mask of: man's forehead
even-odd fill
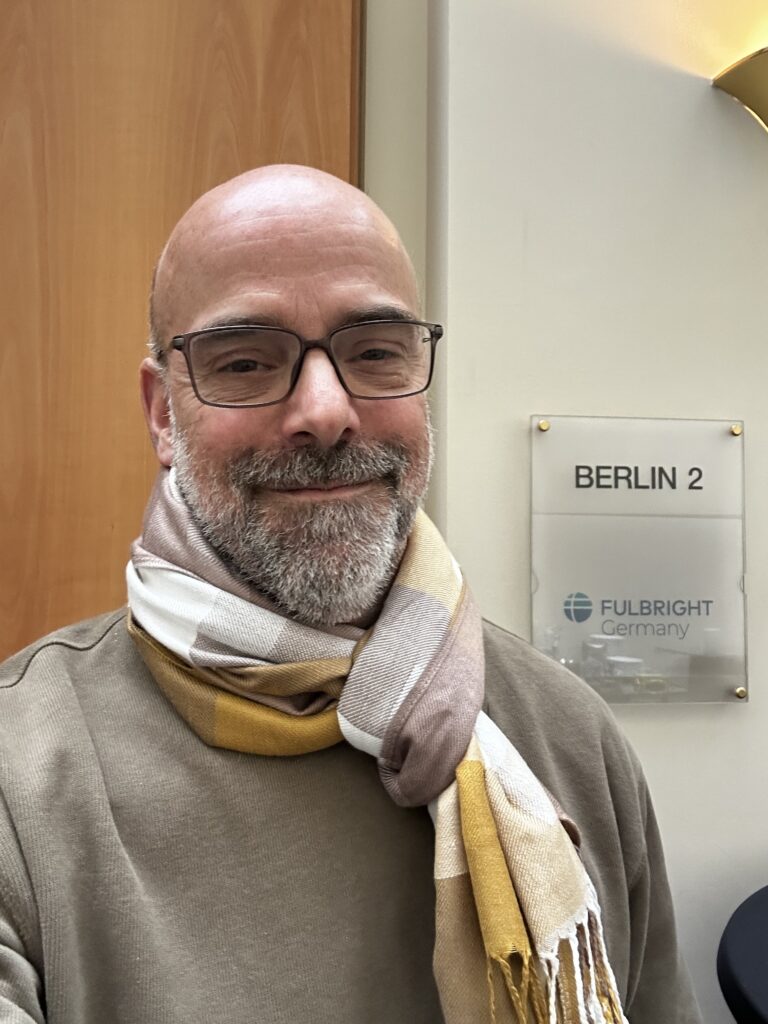
[[[310,215],[289,213],[268,217],[250,217],[220,222],[206,230],[197,229],[168,255],[158,273],[170,295],[179,289],[214,286],[223,292],[242,288],[268,292],[274,289],[282,290],[293,282],[300,288],[320,288],[327,290],[371,287],[405,293],[403,300],[407,302],[413,290],[411,263],[396,239],[383,234],[373,225],[341,217],[329,217],[324,210]]]
[[[367,285],[399,297],[399,302],[417,312],[418,298],[412,267],[394,226],[369,198],[348,184],[316,171],[307,176],[302,168],[300,174],[289,173],[285,182],[275,178],[235,181],[204,195],[178,223],[158,265],[154,301],[158,329],[166,316],[176,319],[179,301],[186,304],[201,286],[220,288],[223,294],[241,288],[271,289],[302,280],[305,286],[331,290],[352,285],[364,290]]]

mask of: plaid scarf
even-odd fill
[[[142,537],[134,543],[127,570],[131,633],[155,680],[180,714],[206,744],[261,755],[277,756],[309,753],[345,740],[376,758],[382,783],[395,802],[404,806],[428,805],[435,824],[436,939],[434,969],[446,1024],[626,1024],[605,948],[596,893],[563,824],[564,816],[504,735],[482,711],[484,664],[480,618],[458,567],[432,523],[419,512],[398,572],[377,621],[368,632],[348,625],[323,632],[285,618],[229,570],[203,538],[179,492],[172,472],[161,474],[147,510]]]

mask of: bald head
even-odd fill
[[[323,171],[299,165],[271,165],[249,171],[218,186],[201,196],[179,220],[162,252],[155,273],[150,304],[152,347],[156,353],[167,346],[170,336],[201,327],[190,322],[202,284],[209,288],[221,276],[223,302],[228,285],[223,276],[235,274],[241,294],[250,274],[254,290],[266,287],[289,268],[309,280],[319,280],[330,261],[356,260],[370,264],[371,273],[386,274],[416,314],[420,305],[413,267],[393,224],[368,196],[355,187]]]

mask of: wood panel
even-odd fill
[[[139,532],[142,511],[155,466],[138,406],[136,370],[146,345],[146,303],[152,267],[171,226],[195,197],[214,184],[252,166],[275,161],[311,164],[356,182],[360,0],[4,0],[0,36],[0,293],[5,324],[0,349],[0,651],[3,656],[53,628],[124,603],[124,570],[130,540]]]

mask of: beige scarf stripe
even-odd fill
[[[436,938],[434,964],[445,1024],[626,1024],[605,949],[596,894],[553,803],[512,745],[481,711],[484,668],[480,619],[457,566],[434,527],[422,513],[417,517],[401,567],[370,635],[345,626],[331,636],[278,616],[261,598],[251,601],[205,543],[167,475],[158,483],[128,570],[131,635],[161,689],[194,731],[209,745],[260,755],[296,757],[346,740],[377,758],[381,780],[394,800],[405,805],[430,804],[435,822]]]

